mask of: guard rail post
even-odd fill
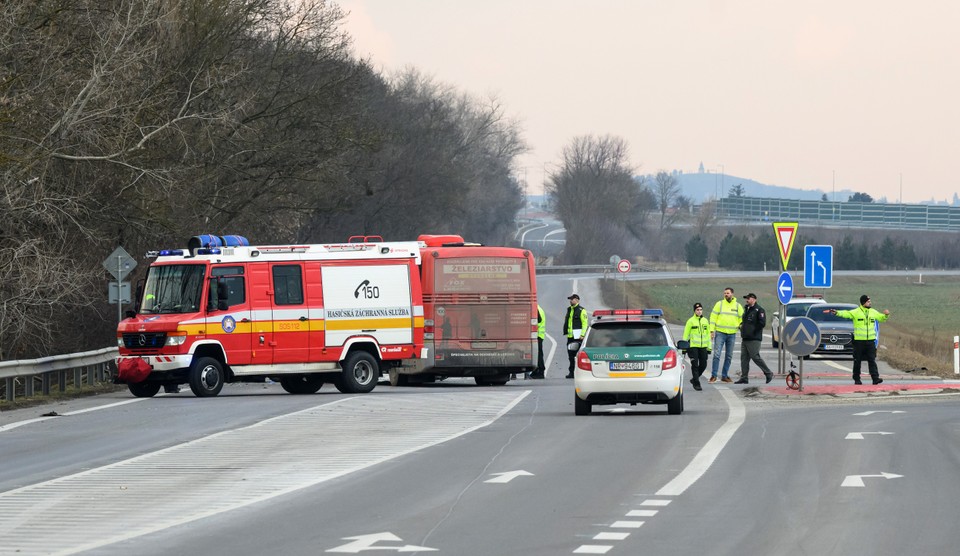
[[[50,386],[51,380],[50,373],[45,373],[41,375],[41,389],[42,395],[46,396],[50,395]]]
[[[58,373],[59,391],[62,395],[66,390],[66,381],[67,375],[65,370],[59,370]]]
[[[26,397],[30,397],[34,395],[34,386],[33,382],[34,376],[26,376],[24,383],[24,393]]]
[[[14,402],[14,397],[15,379],[11,377],[5,379],[5,400],[8,402]]]

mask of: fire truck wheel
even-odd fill
[[[208,357],[200,357],[195,359],[189,370],[189,381],[190,387],[195,396],[200,397],[213,397],[219,394],[224,384],[224,372],[221,364],[218,360]]]
[[[156,382],[142,382],[137,384],[130,383],[128,386],[129,391],[136,397],[146,398],[155,396],[159,391],[161,387],[161,384]]]
[[[361,351],[354,351],[346,357],[342,364],[343,371],[334,385],[343,393],[366,393],[373,390],[379,379],[379,367],[375,358],[367,352]]]
[[[321,377],[314,375],[295,375],[297,376],[281,377],[280,384],[285,391],[291,394],[313,394],[320,390],[324,383]]]

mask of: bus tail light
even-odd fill
[[[676,350],[671,349],[667,351],[667,352],[663,360],[662,366],[662,370],[666,370],[674,368],[678,362],[677,354]]]
[[[591,361],[589,357],[586,352],[582,351],[577,354],[577,367],[582,370],[591,371]]]
[[[425,319],[424,322],[424,332],[426,333],[430,333],[430,334],[434,333],[434,320],[432,319]]]

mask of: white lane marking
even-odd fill
[[[866,411],[858,413],[852,414],[855,416],[869,416],[875,414],[882,413],[901,414],[906,413],[906,411],[898,410],[878,410],[874,411]]]
[[[523,248],[525,237],[529,232],[539,229],[546,228],[548,224],[539,224],[524,231],[521,235],[519,241],[520,247]]]
[[[839,364],[833,361],[827,360],[823,360],[824,363],[835,368],[846,372],[852,375],[852,368],[845,366]]]
[[[893,432],[886,432],[882,431],[870,432],[851,432],[846,435],[845,440],[865,440],[863,435],[867,434],[878,435],[893,435]]]
[[[662,507],[666,506],[670,504],[671,500],[646,499],[639,505],[644,506],[649,506]]]
[[[573,551],[573,553],[578,554],[605,554],[614,547],[613,546],[607,545],[582,545]]]
[[[548,375],[557,346],[558,345],[556,341],[550,334],[546,334],[544,338],[552,344],[549,350],[549,354],[545,358],[544,378]]]
[[[841,485],[841,487],[866,487],[862,478],[883,478],[888,479],[901,478],[904,476],[896,474],[883,472],[879,474],[851,475],[846,476]]]
[[[399,542],[403,540],[394,534],[389,532],[384,532],[372,534],[348,537],[344,537],[343,540],[354,541],[325,551],[329,553],[358,553],[362,551],[373,550],[388,550],[402,552],[437,551],[439,549],[413,545],[392,546],[376,545],[378,541]]]
[[[632,510],[626,514],[626,517],[651,517],[655,516],[658,512],[658,510]]]
[[[622,520],[613,522],[610,526],[612,528],[630,528],[634,529],[639,528],[646,522],[642,521],[634,521]]]
[[[150,398],[136,398],[127,400],[79,410],[64,413],[54,416],[48,416],[30,419],[8,424],[0,427],[0,432],[14,429],[26,425],[51,419],[55,419],[62,416],[70,416],[77,415],[89,412],[102,410],[137,402],[145,401]]]
[[[70,554],[89,550],[278,497],[452,440],[495,422],[531,392],[483,392],[436,394],[367,395],[347,398],[209,436],[91,470],[0,493],[0,532],[5,552]],[[50,523],[56,523],[57,535],[48,535]]]
[[[629,537],[630,533],[628,532],[601,532],[594,536],[592,540],[624,540]]]
[[[486,483],[508,483],[514,479],[521,476],[534,476],[534,474],[523,470],[517,470],[508,472],[492,473],[496,476],[483,482]]]
[[[726,387],[716,387],[729,406],[728,420],[719,428],[683,471],[658,491],[656,492],[656,496],[679,496],[706,472],[735,433],[745,420],[745,406],[739,398]]]

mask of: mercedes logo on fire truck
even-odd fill
[[[140,334],[138,338],[138,342],[140,346],[146,346],[147,340],[145,335],[144,334]]]

